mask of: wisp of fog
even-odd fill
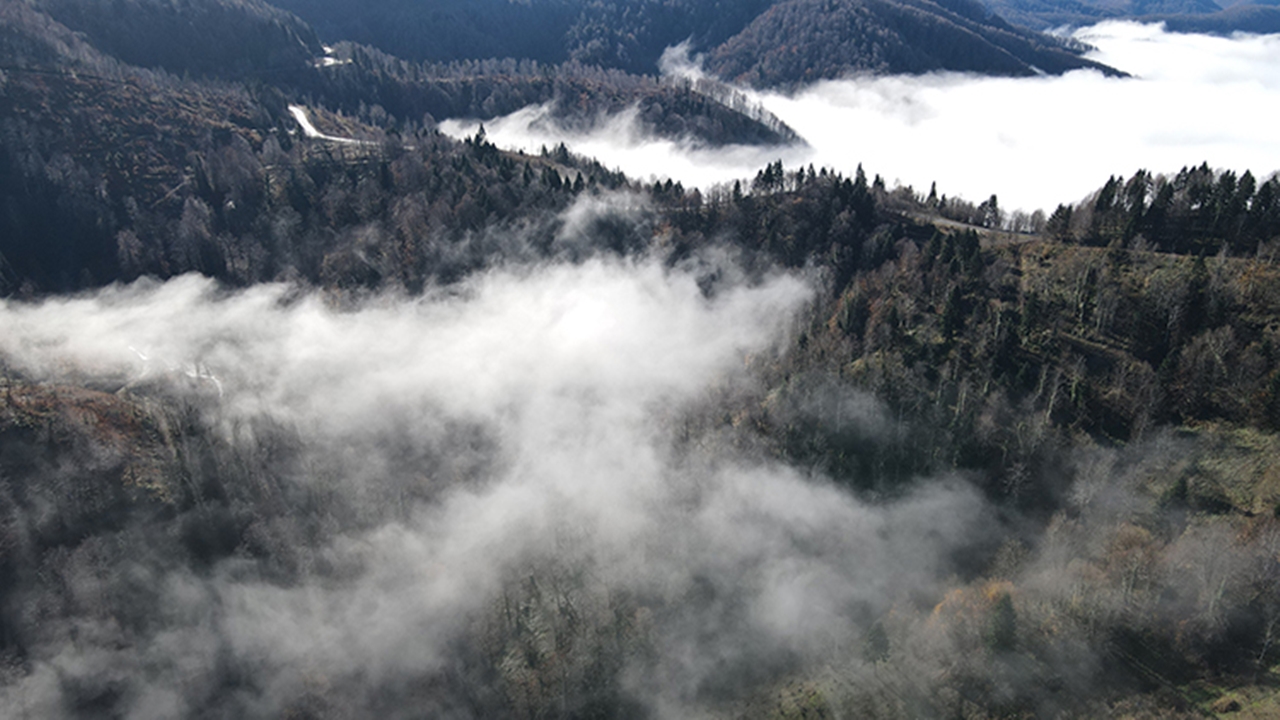
[[[210,427],[245,454],[268,454],[265,427],[292,438],[283,480],[253,476],[245,481],[297,485],[295,519],[261,520],[263,536],[302,538],[293,525],[322,528],[287,581],[260,569],[261,559],[239,553],[204,570],[166,559],[164,543],[151,543],[129,570],[160,596],[155,618],[126,633],[115,618],[90,616],[69,627],[49,623],[29,662],[34,670],[0,696],[0,715],[58,715],[70,688],[109,688],[134,717],[218,716],[271,717],[298,711],[297,698],[319,693],[354,716],[476,716],[485,705],[448,704],[445,679],[428,696],[414,695],[422,677],[456,677],[468,656],[492,651],[494,618],[507,617],[537,642],[580,643],[572,653],[551,645],[546,656],[616,661],[624,692],[659,717],[689,717],[709,693],[856,642],[857,629],[905,594],[927,591],[949,572],[949,550],[980,534],[985,505],[968,486],[942,480],[892,502],[869,506],[824,479],[706,438],[691,441],[683,417],[749,379],[745,366],[780,352],[794,316],[813,297],[809,282],[788,273],[706,289],[697,272],[648,259],[593,259],[582,263],[496,269],[420,299],[381,295],[338,310],[321,294],[276,284],[231,292],[195,275],[112,287],[90,295],[0,305],[0,351],[15,372],[46,383],[88,382],[124,393],[143,393],[147,381],[181,385]],[[594,632],[574,640],[574,628],[614,627],[647,640],[641,656],[608,645],[593,653],[580,644],[616,642]],[[512,684],[537,666],[519,653],[497,663]],[[555,677],[568,683],[592,669],[558,666]],[[554,601],[562,614],[537,615],[539,605]]]
[[[692,188],[751,177],[766,164],[780,158],[787,167],[814,164],[851,174],[859,163],[892,184],[908,185],[925,194],[934,181],[941,193],[978,202],[996,193],[1002,207],[1030,211],[1078,201],[1114,175],[1130,176],[1139,169],[1168,174],[1199,163],[1265,177],[1280,168],[1280,138],[1274,131],[1274,118],[1280,115],[1280,35],[1227,37],[1166,33],[1162,26],[1110,21],[1075,31],[1073,37],[1097,47],[1088,56],[1132,75],[1128,78],[1108,78],[1094,71],[1075,71],[1060,77],[996,78],[951,74],[854,78],[813,84],[792,94],[750,93],[753,98],[796,130],[809,145],[785,148],[740,147],[714,148],[648,136],[628,114],[601,119],[592,132],[568,132],[547,120],[545,109],[531,108],[485,124],[491,141],[532,153],[563,141],[573,150],[638,177],[673,178]],[[441,129],[455,137],[473,134],[476,122],[444,122]],[[669,73],[697,72],[695,64],[672,62]]]

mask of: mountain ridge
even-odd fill
[[[448,0],[410,4],[387,1],[368,6],[357,15],[342,3],[314,4],[292,0],[276,0],[279,5],[302,15],[340,40],[349,37],[403,56],[444,60],[475,59],[507,52],[499,38],[527,15],[543,24],[536,49],[518,45],[526,55],[544,61],[572,60],[646,74],[657,72],[660,55],[668,48],[688,41],[692,51],[713,58],[712,69],[723,67],[722,80],[745,75],[750,64],[773,63],[778,69],[754,73],[758,81],[790,86],[816,77],[829,78],[852,72],[915,73],[942,70],[1024,75],[1040,70],[1053,74],[1089,66],[1107,73],[1115,71],[1079,58],[1079,52],[1051,37],[1013,27],[980,4],[966,0],[936,3],[925,0],[878,0],[872,2],[789,0],[702,4],[688,0],[616,0],[609,2],[554,0],[525,4],[490,2],[482,10],[468,9]],[[803,70],[776,58],[780,48],[807,48]],[[479,33],[483,38],[463,47],[455,46],[456,34]],[[405,26],[418,29],[409,39],[400,34]],[[844,35],[829,39],[834,25],[840,25]],[[483,15],[484,19],[467,22],[468,13]],[[436,16],[449,18],[447,23],[433,23]]]
[[[988,7],[1008,20],[1024,27],[1041,30],[1071,26],[1091,25],[1106,20],[1128,20],[1150,23],[1161,22],[1170,32],[1230,35],[1233,31],[1265,34],[1280,32],[1280,22],[1277,18],[1278,11],[1274,2],[1247,2],[1219,4],[1213,0],[1135,0],[1127,2],[1113,2],[1098,0],[983,0]]]
[[[920,73],[946,71],[1025,76],[1087,68],[1115,75],[1123,74],[1107,66],[1083,59],[1056,40],[1017,29],[973,3],[948,3],[954,10],[926,0],[790,0],[775,5],[745,30],[708,54],[708,69],[731,80],[757,86],[769,86],[838,78],[849,73]]]

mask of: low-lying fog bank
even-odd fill
[[[1109,22],[1076,31],[1073,36],[1098,48],[1089,57],[1132,74],[1132,78],[1107,78],[1091,70],[1031,79],[986,78],[952,74],[860,78],[814,84],[792,95],[752,93],[752,97],[798,132],[809,146],[784,148],[731,147],[715,149],[650,137],[626,114],[602,119],[593,133],[569,133],[556,126],[539,107],[484,123],[489,139],[500,146],[532,152],[564,142],[572,149],[639,178],[672,178],[692,188],[749,177],[776,158],[789,167],[811,164],[832,167],[850,175],[859,163],[888,182],[909,185],[926,194],[934,181],[940,192],[978,202],[996,193],[1003,208],[1051,211],[1058,203],[1073,202],[1101,186],[1111,174],[1131,176],[1138,168],[1164,174],[1206,161],[1213,167],[1265,176],[1280,168],[1280,137],[1274,131],[1274,118],[1280,115],[1280,36],[1237,36],[1230,38],[1166,33],[1160,25]],[[442,131],[457,137],[473,134],[478,123],[453,120],[441,124]],[[669,72],[698,72],[692,63],[671,62]]]
[[[116,394],[175,457],[156,461],[172,471],[111,481],[112,453],[142,441],[111,423],[112,396],[78,394],[41,441],[56,449],[74,427],[88,439],[47,467],[34,458],[31,483],[14,478],[2,504],[17,543],[5,567],[22,568],[53,522],[82,539],[45,558],[41,574],[10,570],[1,623],[23,646],[22,671],[0,684],[2,714],[56,716],[98,706],[136,717],[288,715],[309,697],[360,714],[489,716],[484,699],[463,711],[461,696],[544,672],[533,656],[514,655],[506,678],[455,678],[454,670],[521,636],[556,666],[556,683],[603,684],[586,697],[625,695],[660,717],[687,717],[713,686],[740,693],[752,677],[856,643],[859,627],[902,596],[931,591],[949,572],[949,552],[980,533],[986,505],[969,486],[944,480],[884,506],[869,506],[820,478],[707,437],[691,442],[688,420],[751,382],[746,364],[780,352],[795,315],[813,295],[805,279],[783,273],[756,282],[736,281],[726,264],[708,286],[707,266],[670,268],[655,259],[614,259],[494,270],[419,300],[383,295],[337,311],[322,296],[279,284],[229,292],[196,275],[120,286],[77,297],[0,304],[0,359],[28,385],[10,386],[2,428],[19,458],[47,394],[80,383]],[[115,481],[176,505],[168,510],[135,499],[100,521],[93,497]],[[167,415],[159,409],[176,397],[194,414]],[[438,689],[426,705],[413,687],[430,682]],[[552,615],[511,620],[512,592],[522,612]]]

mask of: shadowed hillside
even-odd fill
[[[1039,33],[1013,28],[977,3],[880,0],[869,2],[764,1],[743,3],[640,0],[589,3],[576,0],[545,0],[529,3],[380,2],[354,13],[349,5],[288,2],[279,3],[317,24],[330,37],[360,41],[406,57],[446,60],[514,56],[557,62],[567,59],[639,73],[654,73],[663,50],[687,41],[694,53],[708,53],[711,69],[724,79],[764,86],[789,85],[853,72],[914,73],[943,70],[1026,76],[1038,71],[1055,74],[1086,66],[1111,71],[1081,59],[1077,50]],[[521,26],[541,28],[536,34],[520,34]],[[541,39],[537,47],[528,47],[529,38]]]
[[[1042,72],[1057,74],[1076,68],[1091,68],[1114,73],[1110,68],[1081,59],[1079,53],[1046,36],[1015,29],[974,2],[913,2],[794,0],[773,5],[742,32],[709,54],[708,67],[729,80],[762,87],[835,78],[854,73],[921,73],[943,70],[1024,77]]]

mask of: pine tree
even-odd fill
[[[891,647],[889,638],[881,622],[877,620],[868,630],[863,639],[862,650],[862,656],[865,662],[873,664],[888,660]]]
[[[1016,644],[1017,624],[1017,615],[1009,593],[1002,593],[996,600],[989,618],[985,634],[985,641],[989,650],[996,652],[1006,652],[1012,650]]]

